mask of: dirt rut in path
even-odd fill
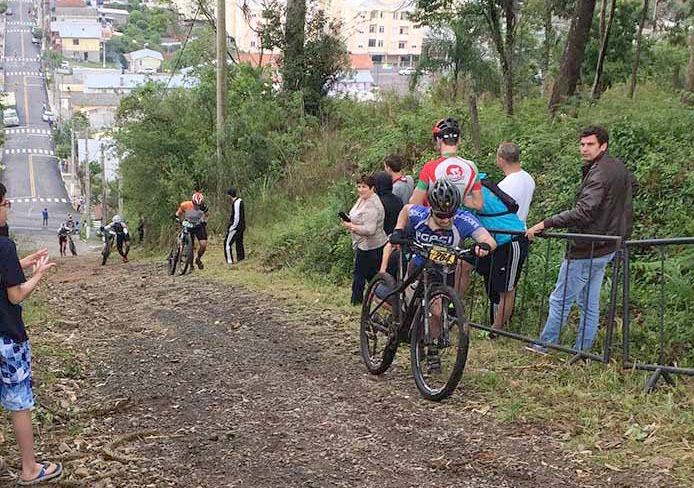
[[[67,468],[63,486],[117,487],[281,487],[530,487],[631,486],[653,478],[608,472],[568,457],[551,431],[536,425],[498,423],[466,408],[463,385],[451,400],[437,405],[420,399],[411,378],[398,363],[407,361],[407,351],[401,351],[391,372],[381,379],[367,375],[358,357],[357,324],[345,324],[327,311],[305,312],[244,288],[204,279],[204,271],[172,280],[162,267],[145,264],[94,266],[94,260],[65,260],[41,292],[62,319],[43,329],[30,332],[35,347],[52,347],[64,353],[36,363],[35,369],[60,371],[47,392],[36,386],[40,397],[63,427],[51,428],[40,440],[40,448],[50,456],[59,452]]]

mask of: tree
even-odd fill
[[[567,98],[574,95],[579,78],[586,45],[590,32],[596,0],[577,0],[568,35],[557,79],[555,81],[549,104],[550,113],[553,114],[561,103]]]
[[[642,33],[647,15],[648,14],[649,0],[643,0],[643,7],[639,23],[636,41],[636,50],[634,55],[628,97],[633,98],[634,93],[636,86],[637,79],[636,79],[638,70],[641,53],[641,49]]]
[[[305,59],[304,50],[306,15],[306,0],[287,0],[286,20],[285,31],[283,55],[284,55],[282,71],[285,91],[300,91],[303,86],[304,82]]]
[[[688,39],[689,51],[689,57],[687,75],[686,83],[685,87],[688,92],[694,93],[694,28],[690,28],[689,33]]]
[[[600,47],[596,69],[595,77],[592,89],[592,99],[598,99],[602,93],[603,89],[602,80],[604,63],[607,52],[607,48],[614,18],[616,4],[616,0],[611,0],[611,5],[608,20],[605,19],[606,13],[606,8],[608,0],[602,0],[601,4],[600,23]]]

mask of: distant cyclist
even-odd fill
[[[63,222],[58,230],[58,237],[60,253],[61,256],[66,256],[67,244],[68,236],[72,230],[68,227],[66,222]]]
[[[124,223],[119,215],[114,215],[110,224],[109,224],[103,228],[104,234],[104,239],[108,239],[108,234],[112,232],[115,234],[116,240],[116,246],[119,253],[122,257],[124,263],[128,263],[128,255],[130,248],[130,237],[127,225]]]
[[[457,153],[460,140],[460,129],[457,121],[451,118],[447,118],[438,121],[433,127],[432,136],[440,153],[440,157],[426,163],[420,172],[419,180],[408,203],[419,205],[427,205],[427,192],[438,179],[445,178],[452,182],[458,189],[461,195],[463,206],[480,211],[483,205],[483,199],[481,186],[478,175],[478,170],[474,162],[461,158]]]
[[[192,236],[197,237],[199,244],[196,261],[195,261],[199,269],[205,269],[201,259],[205,252],[207,245],[207,241],[206,220],[208,215],[203,194],[198,190],[192,196],[191,200],[182,202],[176,212],[176,217],[182,220],[186,220],[195,226],[191,231]]]

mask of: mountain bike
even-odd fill
[[[434,401],[445,399],[452,394],[461,379],[467,358],[469,339],[462,302],[453,288],[445,284],[448,273],[454,272],[459,259],[472,250],[409,241],[391,242],[402,246],[398,267],[398,280],[386,273],[379,273],[369,283],[362,309],[360,324],[360,347],[362,358],[369,372],[375,375],[383,374],[391,366],[400,343],[409,342],[411,367],[416,386],[424,398]],[[410,276],[404,278],[405,264],[404,257],[405,251],[422,256],[423,265],[414,269]],[[486,244],[475,244],[485,249]]]
[[[68,246],[70,251],[73,256],[77,256],[77,252],[76,247],[71,235],[73,233],[68,233],[67,237],[68,241]]]
[[[116,232],[112,230],[107,230],[103,227],[101,227],[101,231],[103,234],[102,259],[102,266],[105,265],[113,247],[113,243],[116,236]]]
[[[190,268],[191,272],[193,268],[193,255],[194,249],[192,231],[200,224],[193,224],[186,220],[183,220],[181,230],[178,234],[167,259],[168,265],[168,270],[170,275],[174,275],[177,268],[180,275],[184,275]],[[176,222],[181,222],[177,218]]]

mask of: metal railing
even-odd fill
[[[694,264],[691,277],[678,280],[679,289],[666,291],[667,277],[674,279],[677,266],[667,259],[666,250],[675,247],[680,255],[683,247],[694,245],[694,238],[659,239],[622,241],[620,237],[579,234],[546,232],[530,247],[523,271],[523,275],[515,289],[514,314],[504,329],[492,328],[492,302],[487,298],[482,305],[475,289],[476,279],[464,298],[470,326],[487,332],[571,354],[570,364],[581,358],[608,363],[621,343],[622,363],[624,368],[654,372],[646,386],[645,391],[652,389],[661,377],[671,383],[670,374],[694,375],[694,369],[677,364],[679,354],[689,349],[689,344],[671,344],[669,329],[678,327],[678,320],[694,316],[694,307],[666,320],[666,310],[688,308],[684,292],[694,278]],[[560,338],[577,337],[574,346],[568,345],[561,340],[556,344],[539,339],[549,311],[550,286],[558,264],[565,260],[567,277],[571,272],[571,263],[575,261],[565,256],[569,245],[578,240],[590,244],[588,255],[588,289],[569,304],[576,302],[582,311],[577,322],[571,311],[562,309],[567,303],[566,286],[561,294],[562,310],[559,317],[568,316],[569,333],[565,327],[561,327]],[[606,271],[602,281],[600,302],[601,310],[598,314],[599,328],[591,349],[578,347],[585,337],[587,305],[596,246],[612,241],[617,250]],[[652,282],[634,288],[633,277],[635,268],[643,275],[646,268]],[[634,312],[638,313],[638,323],[644,323],[644,331],[635,338],[632,326]],[[493,234],[507,234],[518,240],[523,232],[489,230]],[[646,358],[634,359],[635,340],[638,340],[638,355]],[[652,335],[657,322],[657,339]],[[618,301],[620,284],[622,295]],[[614,339],[621,333],[621,341]],[[690,320],[684,327],[691,327]],[[486,288],[485,295],[491,295]]]

